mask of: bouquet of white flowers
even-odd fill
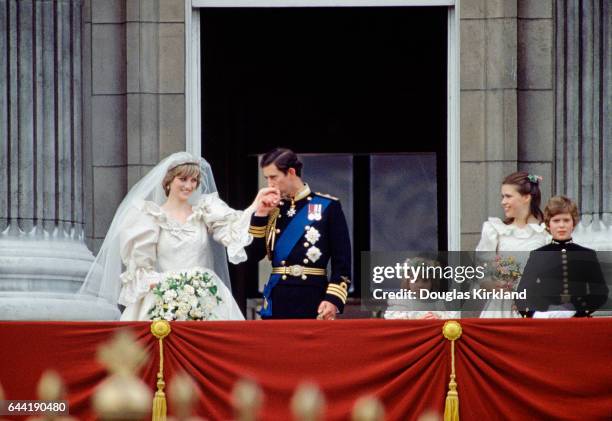
[[[169,321],[176,320],[182,321],[187,320],[210,320],[216,318],[213,311],[223,300],[218,294],[218,288],[212,274],[201,268],[194,268],[188,271],[166,273],[163,281],[153,287],[152,291],[155,296],[155,304],[148,312],[150,320],[159,320],[164,319]]]

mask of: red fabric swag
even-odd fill
[[[450,344],[442,335],[443,321],[405,321],[361,320],[307,321],[186,322],[172,323],[172,332],[164,341],[164,371],[167,385],[180,370],[189,373],[199,386],[198,414],[212,420],[232,419],[230,400],[232,387],[239,378],[250,377],[262,386],[265,396],[261,420],[290,420],[289,403],[296,386],[304,380],[315,381],[321,388],[327,401],[326,420],[348,420],[356,398],[368,394],[377,396],[385,404],[388,420],[413,420],[429,408],[443,413],[450,372]],[[612,366],[609,362],[612,348],[612,323],[606,319],[528,320],[497,320],[462,319],[463,334],[456,344],[456,366],[461,420],[506,419],[529,419],[612,420]],[[94,419],[89,404],[94,389],[108,374],[95,359],[97,347],[110,339],[117,329],[130,328],[151,356],[138,375],[150,386],[153,395],[159,362],[158,341],[150,334],[150,323],[92,322],[1,322],[0,327],[0,379],[7,399],[36,399],[36,385],[43,371],[50,368],[57,370],[66,382],[71,415],[83,420]]]

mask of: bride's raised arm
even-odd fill
[[[229,206],[215,193],[203,195],[199,202],[193,209],[197,216],[202,218],[214,240],[224,245],[227,249],[228,258],[231,263],[237,264],[247,260],[247,255],[244,248],[252,242],[252,237],[248,232],[251,216],[255,211],[262,201],[273,201],[278,200],[277,189],[265,188],[260,190],[254,202],[247,208],[243,211],[234,209]]]

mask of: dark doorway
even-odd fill
[[[380,185],[377,171],[386,170],[385,177],[396,173],[386,162],[401,168],[402,162],[430,162],[433,167],[422,173],[433,179],[433,199],[420,205],[435,208],[422,210],[434,216],[434,229],[427,234],[429,243],[440,249],[446,249],[446,208],[447,8],[384,7],[378,8],[201,8],[203,154],[211,162],[221,197],[234,207],[243,208],[250,203],[257,189],[257,155],[277,146],[285,146],[303,154],[351,156],[352,170],[351,194],[353,226],[361,228],[352,232],[355,263],[354,278],[358,277],[359,251],[371,250],[374,212],[386,212],[370,191],[371,185]],[[243,306],[245,297],[257,296],[257,281],[251,278],[257,271],[257,262],[230,268],[237,300]],[[396,209],[388,213],[402,225],[419,224],[412,216],[404,218]],[[425,180],[395,178],[396,185],[409,189]],[[406,161],[383,158],[403,155],[414,157]],[[419,153],[427,158],[414,160]],[[400,242],[395,249],[406,249]]]

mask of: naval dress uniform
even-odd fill
[[[524,316],[531,317],[534,311],[541,311],[565,309],[576,310],[575,317],[585,317],[600,307],[607,301],[609,290],[607,286],[595,251],[576,244],[569,240],[553,240],[552,243],[532,251],[526,264],[517,291],[526,290],[526,299],[517,302],[517,307]]]
[[[272,273],[264,289],[264,302],[260,313],[263,319],[282,318],[316,318],[319,305],[323,300],[331,302],[342,312],[347,299],[351,276],[351,245],[346,220],[340,203],[337,198],[324,194],[311,192],[310,187],[306,186],[292,199],[284,199],[272,210],[268,216],[260,217],[253,215],[249,232],[255,239],[246,249],[249,259],[261,260],[265,255],[272,263]],[[331,271],[326,270],[331,258]]]

